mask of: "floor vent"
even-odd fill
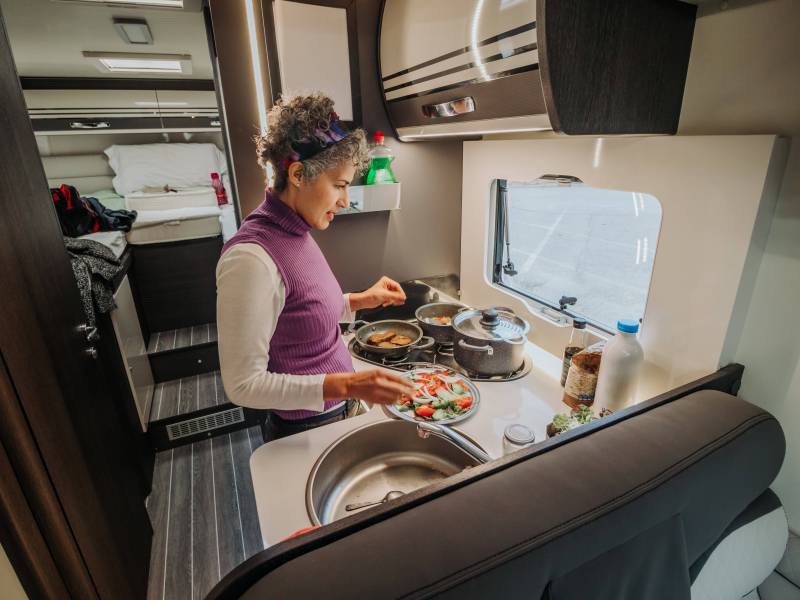
[[[200,434],[232,425],[238,423],[244,422],[244,415],[242,407],[237,407],[209,415],[194,418],[168,425],[167,428],[168,439],[172,441],[183,438]]]

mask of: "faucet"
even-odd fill
[[[485,452],[465,437],[449,427],[426,422],[417,422],[417,433],[420,438],[425,439],[433,435],[448,440],[471,456],[480,463],[487,463],[492,459]]]

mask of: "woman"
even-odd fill
[[[259,163],[274,170],[274,185],[266,191],[266,199],[243,223],[236,235],[226,243],[217,268],[217,318],[221,372],[225,390],[232,403],[256,409],[268,409],[263,428],[265,442],[347,417],[354,398],[382,404],[394,403],[403,393],[413,392],[410,382],[392,373],[378,370],[354,373],[350,355],[340,336],[339,321],[350,321],[356,309],[403,304],[406,298],[400,285],[385,276],[363,293],[344,294],[309,231],[327,229],[339,209],[349,206],[347,190],[356,173],[368,162],[364,131],[345,132],[333,109],[333,101],[320,93],[280,100],[268,114],[268,131],[257,140]]]

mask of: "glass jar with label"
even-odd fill
[[[510,454],[531,445],[535,442],[535,436],[533,431],[525,425],[521,424],[511,424],[505,428],[503,439],[503,450],[504,454]]]
[[[587,320],[576,316],[573,320],[573,327],[569,342],[565,348],[562,365],[561,386],[564,387],[566,382],[572,356],[584,349],[586,347],[588,338],[588,331],[586,330]]]

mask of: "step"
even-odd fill
[[[217,339],[217,331],[216,322],[160,332],[155,332],[151,335],[147,352],[151,354],[175,350],[216,341]]]
[[[258,412],[243,409],[232,404],[226,395],[223,386],[220,372],[215,370],[159,383],[155,387],[151,410],[148,432],[155,450],[162,450],[183,445],[256,425],[260,423]],[[178,432],[181,436],[175,437]]]
[[[148,353],[155,382],[166,382],[203,373],[215,371],[219,368],[219,361],[217,351],[217,329],[215,323],[206,324],[160,332],[152,334],[148,346]]]

